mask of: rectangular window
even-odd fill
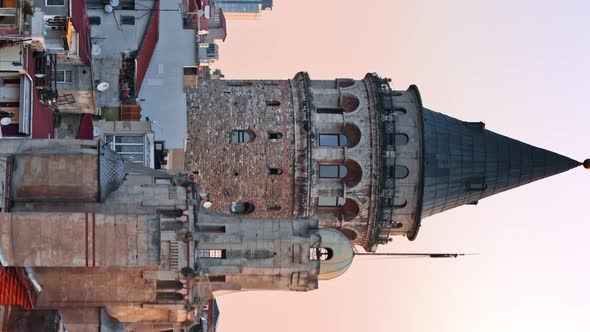
[[[184,67],[183,70],[184,75],[197,75],[197,67]]]
[[[101,17],[97,16],[90,16],[89,19],[90,24],[93,25],[100,25],[101,23]]]
[[[65,0],[46,0],[45,3],[46,6],[64,6],[65,4]]]
[[[209,225],[198,225],[198,230],[203,233],[224,233],[227,231],[226,230],[225,226]]]
[[[58,83],[72,83],[72,70],[57,70],[56,73],[55,81]]]
[[[344,197],[329,197],[321,196],[319,197],[318,198],[318,207],[337,207],[342,206],[346,203]]]
[[[343,113],[342,109],[338,108],[317,108],[316,111],[319,114],[341,114]]]
[[[226,250],[224,249],[196,249],[196,257],[200,258],[213,259],[225,259],[226,257]]]
[[[347,172],[347,170],[345,166],[341,165],[319,165],[319,177],[322,178],[341,178],[346,176]]]
[[[336,134],[320,134],[319,137],[319,145],[321,146],[338,147],[342,146],[346,144],[346,138],[344,135]]]
[[[212,282],[226,282],[225,275],[215,275],[213,276],[208,276],[209,281]]]
[[[478,179],[473,179],[467,182],[467,190],[472,191],[483,191],[488,188],[484,178],[480,178]]]
[[[128,136],[110,135],[106,135],[105,138],[106,142],[110,144],[111,149],[115,151],[129,160],[133,162],[142,163],[144,162],[144,136]]]
[[[122,15],[120,16],[121,24],[124,25],[135,25],[135,18],[134,16],[126,15]]]

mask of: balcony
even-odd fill
[[[0,0],[0,36],[11,38],[24,37],[24,20],[23,13],[22,0]]]

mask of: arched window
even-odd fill
[[[184,286],[182,282],[178,280],[157,280],[156,283],[156,289],[170,289],[179,290],[183,288]]]
[[[317,108],[316,111],[319,114],[342,114],[343,112],[344,111],[340,108]]]
[[[268,204],[267,206],[267,210],[272,211],[277,211],[281,210],[281,206],[277,204]]]
[[[354,200],[349,198],[339,197],[333,197],[319,196],[318,199],[318,208],[327,210],[331,211],[333,210],[328,208],[337,208],[338,214],[340,216],[345,220],[351,220],[357,217],[360,211],[358,203]]]
[[[407,135],[405,134],[395,134],[395,145],[399,145],[398,146],[407,144],[409,140]]]
[[[233,144],[239,144],[248,143],[252,141],[253,140],[253,136],[250,131],[246,130],[232,130],[231,133],[231,137],[230,142]]]
[[[268,135],[268,139],[270,139],[277,140],[282,138],[283,136],[283,134],[278,132],[269,132]]]
[[[230,209],[230,212],[234,214],[247,214],[252,213],[255,209],[254,205],[252,203],[246,202],[232,202]]]
[[[398,198],[395,198],[394,201],[394,207],[397,208],[402,208],[406,206],[407,204],[407,200]]]
[[[409,172],[408,168],[404,166],[395,166],[394,173],[395,178],[402,179],[400,178],[405,178],[408,176]]]
[[[339,229],[350,241],[354,241],[357,237],[357,233],[354,230],[346,228],[341,228],[343,229]]]
[[[405,114],[407,112],[405,108],[401,107],[394,107],[394,113],[403,114]]]
[[[161,217],[166,218],[178,218],[183,216],[183,210],[181,209],[157,209],[156,211]]]
[[[389,227],[394,229],[398,229],[403,227],[403,224],[398,222],[391,222],[389,226]]]
[[[331,197],[322,196],[318,197],[318,207],[339,207],[344,206],[346,201],[344,197]]]
[[[310,254],[309,259],[312,260],[329,260],[333,258],[334,254],[333,250],[330,248],[326,248],[320,247],[322,248],[310,248]]]
[[[341,134],[320,134],[319,137],[319,145],[321,146],[334,147],[339,147],[346,146],[348,141],[346,136]]]
[[[347,168],[343,165],[319,165],[319,177],[322,178],[342,178],[346,176],[347,174]]]
[[[279,175],[283,174],[283,170],[279,168],[269,168],[268,170],[268,174],[271,175]]]
[[[156,297],[156,301],[164,301],[168,302],[168,301],[172,302],[176,301],[180,301],[184,298],[183,294],[175,292],[157,292]]]
[[[266,105],[269,106],[279,106],[282,104],[279,101],[275,100],[269,100],[271,101],[266,101]]]
[[[356,96],[348,94],[343,94],[341,98],[341,102],[340,106],[343,110],[344,112],[349,113],[355,111],[358,107],[360,103],[359,99]]]

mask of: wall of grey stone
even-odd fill
[[[337,80],[327,81],[317,81],[311,80],[314,107],[312,114],[312,137],[314,137],[312,145],[313,173],[311,177],[314,214],[320,217],[320,222],[322,226],[348,230],[347,235],[353,238],[355,243],[360,244],[364,243],[370,216],[369,210],[371,198],[370,188],[374,179],[372,141],[375,129],[370,99],[375,98],[369,95],[364,81],[350,81],[346,84],[337,84]],[[351,187],[346,187],[344,179],[324,179],[319,177],[319,165],[330,165],[343,164],[347,161],[356,163],[360,166],[361,174],[352,175],[360,177],[358,183]],[[344,129],[345,124],[351,124],[357,127],[360,132],[360,139],[354,147],[328,147],[319,145],[319,134],[345,134]],[[345,218],[341,210],[332,208],[318,207],[318,197],[341,197],[350,199],[347,204],[358,204],[359,213],[352,218]],[[318,108],[343,108],[343,96],[351,96],[358,100],[358,106],[350,112],[344,111],[340,114],[317,113]],[[348,169],[348,177],[352,173],[352,169]]]
[[[225,251],[225,259],[203,258],[197,258],[196,267],[199,273],[210,275],[224,275],[225,283],[214,284],[214,289],[263,289],[308,290],[317,288],[317,275],[319,271],[319,261],[311,261],[309,257],[310,246],[320,243],[318,236],[314,233],[318,226],[317,221],[305,219],[258,219],[213,215],[206,213],[200,213],[198,224],[202,228],[196,235],[197,249],[209,250],[216,249]],[[207,226],[224,227],[224,231],[206,231]]]

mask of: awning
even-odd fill
[[[93,140],[94,136],[94,128],[91,115],[87,113],[81,117],[79,128],[75,139],[92,140]]]
[[[135,65],[135,96],[138,96],[144,79],[159,38],[159,15],[160,1],[158,0],[152,9],[152,14],[138,52]]]

